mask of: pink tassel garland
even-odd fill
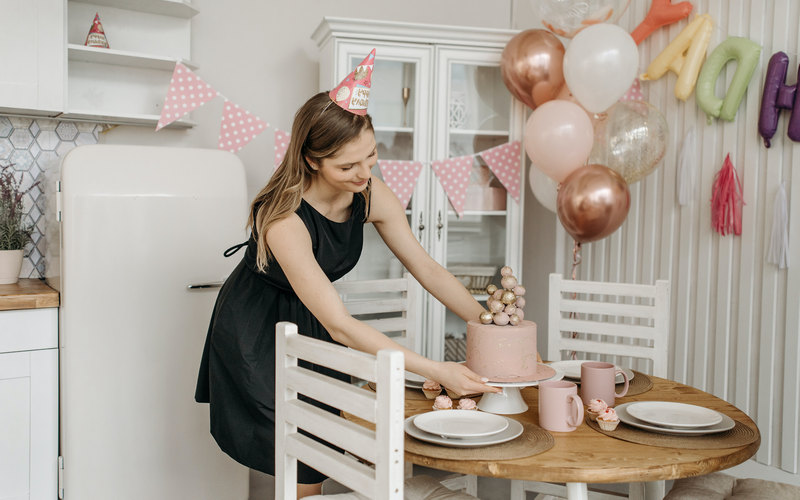
[[[744,204],[742,192],[742,185],[728,153],[721,169],[716,175],[712,189],[711,208],[712,225],[713,229],[723,236],[731,232],[736,235],[741,235],[742,229],[742,208]]]

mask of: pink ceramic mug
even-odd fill
[[[539,418],[539,424],[544,429],[557,432],[571,432],[583,421],[583,403],[577,393],[577,387],[575,383],[564,381],[544,381],[539,383],[539,396],[538,400]]]
[[[627,374],[610,363],[602,362],[592,362],[588,361],[581,364],[581,396],[584,401],[590,401],[596,399],[601,399],[610,406],[614,406],[616,397],[622,397],[627,393],[629,386],[629,382]],[[622,374],[624,381],[624,385],[620,393],[615,393],[615,380],[617,374]]]

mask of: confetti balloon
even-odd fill
[[[538,9],[543,25],[552,32],[560,36],[571,38],[583,29],[594,24],[607,22],[614,23],[619,19],[628,7],[631,0],[531,0],[533,7]]]
[[[620,174],[629,185],[641,180],[657,168],[666,153],[668,138],[668,126],[662,113],[646,101],[620,101],[610,108],[607,115],[594,121],[594,142],[593,149],[589,157],[589,163],[604,165]]]

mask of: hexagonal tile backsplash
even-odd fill
[[[98,124],[70,122],[45,119],[34,119],[18,117],[0,117],[0,161],[14,163],[15,170],[23,173],[24,186],[28,186],[37,180],[41,181],[24,199],[27,221],[34,224],[33,243],[28,245],[20,277],[40,278],[45,276],[45,258],[48,243],[58,246],[58,241],[48,242],[44,234],[57,234],[59,232],[45,231],[46,226],[57,223],[53,198],[55,190],[55,184],[60,177],[60,159],[70,150],[78,145],[96,144],[102,126]]]

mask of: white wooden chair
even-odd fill
[[[421,476],[404,480],[404,357],[402,351],[382,350],[375,356],[299,334],[296,325],[286,322],[276,324],[276,394],[275,499],[296,500],[297,466],[298,460],[332,478],[354,492],[337,495],[307,497],[316,498],[399,500],[406,498],[424,498],[429,494],[442,499],[471,499],[475,497],[451,491],[429,477]],[[299,366],[299,359],[330,368],[364,380],[375,382],[378,389],[374,392]],[[300,400],[299,393],[373,424],[373,430]],[[300,433],[299,429],[349,453],[343,455],[325,444]],[[415,490],[416,496],[403,496],[408,490]]]
[[[410,273],[405,273],[402,278],[366,280],[336,281],[334,285],[351,315],[384,333],[403,346],[418,353],[422,351],[421,338],[416,334],[418,313],[421,309],[421,287]]]
[[[345,305],[351,315],[384,333],[403,346],[418,353],[422,353],[422,338],[415,333],[419,327],[418,319],[422,306],[422,287],[411,274],[406,272],[403,277],[371,280],[341,280],[333,283],[340,294]],[[477,475],[452,474],[440,482],[452,490],[462,490],[471,495],[477,495]],[[405,475],[412,476],[410,463]]]
[[[570,280],[565,280],[561,274],[555,273],[550,275],[549,294],[547,360],[554,361],[571,358],[574,352],[576,359],[592,359],[610,362],[662,377],[667,377],[670,294],[669,281],[659,280],[653,285]],[[524,500],[526,490],[566,497],[566,486],[532,481],[512,481],[511,500]],[[664,498],[664,481],[649,483],[630,483],[628,497],[636,499],[645,498]],[[601,500],[619,499],[624,493],[589,491],[589,498]]]

